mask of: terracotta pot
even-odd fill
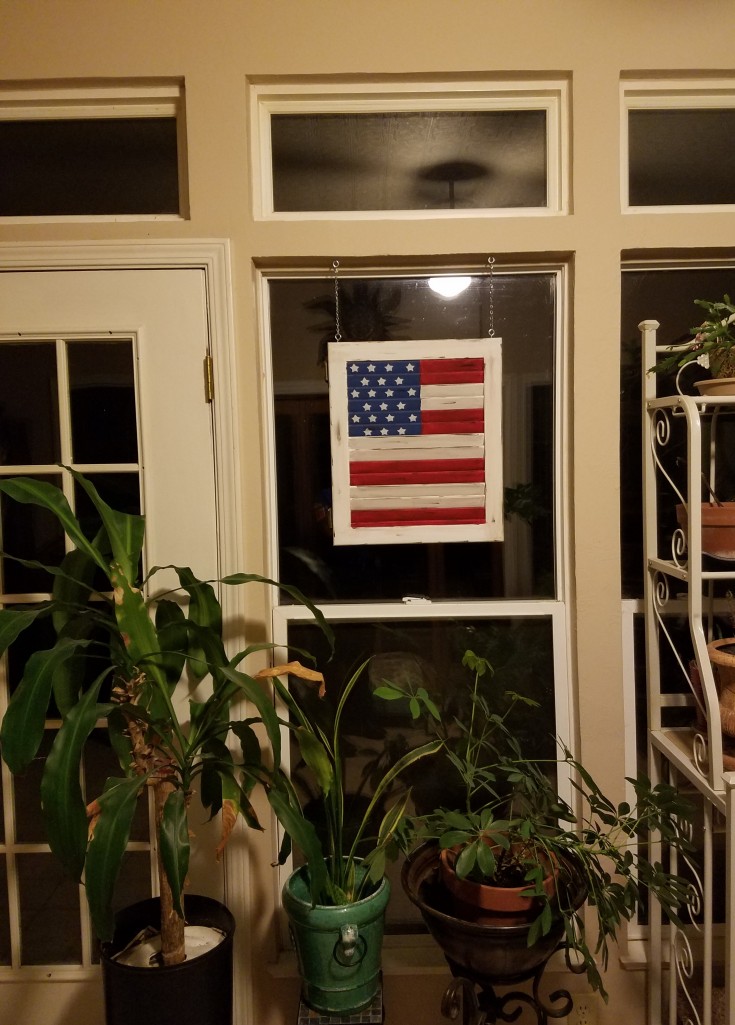
[[[695,386],[702,395],[735,395],[735,377],[713,377],[715,378],[706,379],[695,382]]]
[[[516,887],[502,886],[465,879],[458,877],[454,866],[462,847],[449,848],[440,852],[440,872],[442,882],[452,896],[463,916],[473,921],[480,921],[490,923],[494,920],[505,920],[510,921],[535,917],[539,912],[538,898],[525,894],[531,884],[527,883]],[[554,896],[555,888],[555,877],[547,860],[548,873],[543,880],[543,889],[548,897]]]
[[[735,560],[735,502],[727,502],[720,505],[702,503],[701,508],[702,530],[702,549],[704,554],[722,559]],[[678,504],[676,508],[677,523],[686,532],[688,528],[688,517],[686,505]]]
[[[735,737],[735,638],[731,637],[716,640],[708,644],[707,648],[719,697],[720,712],[722,731],[725,736]]]

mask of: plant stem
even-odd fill
[[[162,861],[159,843],[157,847],[157,864],[160,894],[161,930],[161,952],[164,965],[173,965],[181,963],[185,960],[185,921],[174,910],[172,893]],[[175,788],[171,782],[159,778],[153,785],[155,802],[155,816],[157,836],[160,829],[164,806],[168,796]],[[181,895],[181,903],[183,908],[183,895]]]

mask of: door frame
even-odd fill
[[[235,363],[235,340],[230,245],[228,239],[176,240],[58,243],[0,243],[0,273],[35,271],[56,271],[194,269],[204,272],[207,313],[208,353],[212,358],[212,375],[215,399],[212,405],[215,491],[220,573],[224,574],[241,569],[243,554],[243,521],[239,482],[241,472]],[[250,870],[245,844],[230,844],[225,854],[225,891],[227,903],[238,909],[238,917],[247,917],[249,908]],[[251,954],[248,927],[240,927],[235,934],[235,970],[234,987],[235,1021],[252,1021],[252,1000],[247,980]],[[242,622],[247,614],[241,588],[225,588],[221,597],[224,617]],[[19,982],[19,977],[3,979],[0,972],[1,981]],[[63,973],[68,983],[75,977]]]

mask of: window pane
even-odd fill
[[[621,395],[621,518],[622,592],[624,597],[641,597],[643,592],[643,549],[641,419],[641,340],[638,325],[643,319],[659,320],[658,340],[662,344],[671,344],[691,337],[690,328],[702,320],[702,310],[693,303],[695,299],[720,299],[725,294],[735,294],[735,272],[732,268],[708,269],[682,269],[625,271],[622,276]],[[718,470],[725,475],[721,481],[722,493],[728,500],[735,495],[735,442],[719,447]],[[673,378],[658,380],[659,394],[670,394],[674,388]],[[673,510],[668,493],[666,506],[673,518]],[[693,382],[697,370],[687,371],[689,381]],[[663,522],[662,527],[670,526],[669,537],[674,524]]]
[[[74,342],[69,344],[68,353],[73,449],[75,463],[137,462],[136,418],[132,342],[125,340],[109,342]]]
[[[629,201],[631,206],[647,206],[725,204],[735,204],[735,149],[729,144],[735,132],[735,108],[715,109],[652,109],[629,111]]]
[[[546,112],[541,110],[469,112],[411,112],[359,114],[273,114],[271,120],[275,211],[352,210],[411,210],[415,209],[545,207],[547,202],[546,143]]]
[[[81,954],[79,886],[67,876],[55,857],[50,854],[20,854],[16,856],[16,867],[20,892],[21,942],[21,963],[30,965],[45,964],[81,963]]]
[[[64,533],[56,517],[40,507],[19,503],[0,494],[0,549],[17,558],[36,560],[48,566],[57,565],[64,555]],[[52,587],[52,576],[44,571],[7,559],[0,559],[0,593],[10,594],[41,593],[49,592]],[[60,477],[39,475],[38,479],[59,486]]]
[[[19,843],[47,843],[47,837],[41,804],[40,785],[46,759],[56,736],[56,731],[46,730],[43,736],[39,750],[26,771],[14,777],[13,784],[15,799],[15,837]]]
[[[104,215],[109,214],[177,214],[179,210],[178,160],[176,118],[99,118],[59,120],[0,121],[0,216]]]
[[[375,778],[407,751],[436,736],[428,722],[412,720],[408,707],[399,701],[384,701],[372,692],[387,679],[405,687],[424,687],[440,710],[445,724],[467,715],[473,675],[460,664],[467,648],[488,659],[496,671],[482,679],[482,691],[494,712],[505,712],[508,700],[505,692],[513,690],[537,701],[540,707],[516,711],[512,729],[526,755],[552,759],[556,757],[552,624],[548,618],[523,619],[441,620],[334,623],[337,650],[331,662],[324,638],[314,624],[289,624],[288,643],[314,653],[327,681],[327,698],[319,699],[312,687],[292,678],[290,686],[308,701],[311,693],[325,721],[330,721],[342,688],[354,670],[368,655],[373,658],[345,705],[342,720],[345,739],[346,815],[359,818],[369,802]],[[421,815],[441,805],[456,806],[461,786],[446,758],[440,756],[422,761],[410,768],[379,811],[376,824],[407,786],[412,786],[412,809]],[[403,896],[396,866],[391,867],[394,889],[388,912],[388,926],[418,924],[418,917]],[[307,806],[310,800],[309,776],[293,745],[291,776]],[[320,803],[313,800],[312,818],[319,827]]]
[[[7,881],[7,861],[5,855],[0,855],[0,965],[9,965],[11,961],[11,952],[8,896]]]
[[[433,599],[545,596],[555,595],[553,502],[555,306],[555,277],[549,274],[494,275],[494,322],[496,334],[503,337],[505,541],[501,543],[447,543],[384,545],[333,545],[331,533],[331,473],[328,388],[324,372],[327,348],[335,333],[333,282],[315,280],[274,280],[270,282],[279,509],[280,576],[300,586],[311,597],[326,600],[399,599],[407,595],[425,595]],[[487,334],[490,321],[490,287],[487,277],[477,276],[463,294],[448,300],[432,291],[426,278],[350,280],[340,284],[340,325],[344,340],[446,339],[479,337]]]
[[[55,464],[60,458],[56,356],[54,342],[15,343],[0,342],[0,465]]]

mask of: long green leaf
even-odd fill
[[[112,902],[115,886],[127,845],[140,791],[144,784],[144,779],[138,776],[124,779],[110,778],[106,782],[103,794],[98,799],[100,811],[87,851],[85,870],[86,894],[95,931],[102,941],[111,939],[114,925]]]
[[[181,586],[189,595],[190,599],[188,617],[191,622],[218,638],[222,636],[222,610],[214,590],[210,583],[197,579],[189,567],[175,567]],[[189,670],[196,679],[201,679],[208,673],[208,665],[205,650],[190,640],[188,664]]]
[[[131,582],[136,579],[144,539],[145,527],[144,517],[112,509],[100,496],[92,483],[80,473],[72,470],[72,475],[77,483],[84,489],[99,514],[108,537],[114,562],[119,565],[126,579]]]
[[[278,718],[274,708],[267,694],[251,676],[225,665],[221,670],[222,674],[242,692],[246,698],[254,704],[264,724],[272,750],[274,763],[277,768],[280,764],[281,752],[281,739]]]
[[[98,719],[103,718],[114,705],[97,705],[97,698],[104,674],[102,674],[71,711],[62,724],[47,758],[41,785],[41,801],[50,846],[72,877],[79,880],[83,870],[87,839],[87,816],[79,780],[80,761],[85,744]]]
[[[57,669],[81,647],[86,646],[89,642],[76,639],[61,640],[51,649],[34,652],[27,661],[20,683],[11,698],[0,728],[0,737],[4,759],[13,773],[23,773],[38,751],[44,732],[45,718],[49,704],[54,677]]]
[[[66,554],[59,567],[60,573],[54,576],[53,597],[58,604],[53,614],[53,622],[55,630],[60,633],[71,619],[78,615],[79,607],[86,603],[90,595],[96,565],[88,553],[77,548]]]
[[[298,744],[300,752],[307,766],[311,769],[322,792],[323,797],[327,797],[331,790],[335,779],[335,768],[324,746],[316,736],[302,725],[294,729],[293,734]]]
[[[174,687],[181,677],[186,659],[187,639],[186,617],[184,611],[175,601],[161,601],[156,605],[155,624],[161,654],[159,660],[170,687]]]
[[[308,864],[310,884],[310,891],[313,903],[318,903],[325,893],[328,883],[328,875],[322,848],[314,825],[304,817],[300,808],[292,806],[286,796],[279,790],[272,788],[267,791],[269,801],[278,819],[295,844],[299,847],[306,858]]]
[[[21,610],[11,609],[0,609],[0,655],[2,655],[12,642],[26,629],[32,625],[38,617],[46,615],[53,609],[53,603],[46,603],[42,605]]]
[[[56,516],[68,536],[77,548],[86,551],[100,568],[107,572],[107,564],[95,547],[84,534],[63,493],[59,488],[44,481],[25,477],[18,477],[0,481],[0,490],[19,503],[37,505],[50,511]]]
[[[179,916],[183,917],[181,898],[188,870],[190,850],[185,794],[178,789],[171,792],[166,799],[159,831],[159,842],[162,861],[172,893],[174,909]]]
[[[278,582],[272,579],[255,574],[236,573],[221,578],[222,583],[235,586],[250,582],[256,582],[274,586],[288,594],[295,602],[304,606],[309,610],[326,638],[330,646],[330,651],[334,651],[335,638],[333,630],[318,607],[305,596],[298,588]]]

